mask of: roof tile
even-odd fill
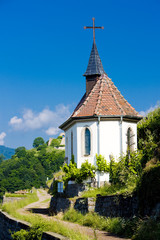
[[[105,73],[100,76],[99,76],[97,81],[96,83],[88,95],[85,94],[75,109],[72,115],[72,117],[81,117],[99,115],[105,115],[114,116],[121,115],[125,116],[126,115],[140,117],[140,116],[132,106],[126,101],[112,81]]]

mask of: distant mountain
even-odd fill
[[[8,159],[10,159],[12,155],[16,154],[15,153],[15,149],[7,147],[0,145],[0,154],[3,154],[5,156],[5,160]]]

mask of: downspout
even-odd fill
[[[97,144],[98,148],[97,150],[97,154],[100,155],[100,116],[98,116],[98,135],[97,142],[98,140]],[[98,187],[100,187],[100,173],[98,170]]]
[[[121,114],[120,121],[120,153],[122,156],[123,152],[123,142],[122,139],[123,141],[122,136],[122,127],[123,117]]]

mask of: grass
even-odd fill
[[[123,187],[118,185],[114,185],[106,184],[102,187],[98,188],[91,188],[87,191],[84,191],[81,196],[82,197],[88,198],[89,197],[96,197],[97,194],[99,194],[103,196],[112,195],[121,194],[125,195],[129,195],[132,194],[136,186],[136,183],[133,183],[128,186]]]
[[[65,212],[63,216],[63,220],[69,221],[80,224],[86,226],[116,234],[118,236],[130,238],[134,240],[159,240],[160,238],[160,219],[156,219],[149,217],[146,219],[141,219],[137,217],[133,217],[132,219],[126,219],[118,217],[114,218],[108,218],[100,216],[99,215],[95,213],[91,213],[91,212],[84,215],[83,215],[79,212],[73,209],[69,209],[69,210]]]
[[[16,216],[16,210],[22,208],[27,205],[33,202],[39,201],[38,200],[38,198],[35,190],[34,189],[33,193],[29,193],[26,198],[23,199],[18,201],[15,200],[14,202],[9,202],[2,205],[2,210],[8,213],[13,216],[13,214],[16,218],[15,214]]]
[[[6,212],[12,216],[18,219],[20,219],[29,223],[31,223],[31,224],[34,228],[35,226],[40,228],[44,231],[48,231],[55,232],[67,237],[72,240],[88,240],[90,239],[86,236],[77,231],[75,231],[64,226],[61,222],[50,219],[48,220],[38,215],[30,213],[25,215],[19,214],[21,213],[17,210],[27,205],[38,200],[38,198],[35,191],[33,193],[28,194],[27,198],[24,199],[19,201],[15,201],[11,203],[6,203],[2,206],[2,210]]]
[[[101,230],[113,233],[120,236],[127,237],[131,237],[135,231],[136,227],[137,229],[137,224],[139,223],[139,219],[137,218],[132,219],[130,220],[126,220],[122,218],[109,218],[103,217],[95,213],[91,213],[91,212],[84,215],[77,211],[73,209],[69,209],[69,210],[65,212],[63,216],[63,220],[68,221],[69,221],[80,224],[84,226],[92,227],[92,228]]]
[[[47,183],[47,185],[49,189],[53,181],[53,177],[52,179],[47,180],[46,185]]]
[[[66,174],[61,170],[53,174],[53,178],[47,181],[46,183],[49,188],[50,188],[50,187],[52,183],[54,178],[58,179],[62,179],[62,177]]]
[[[27,194],[21,194],[9,193],[5,193],[5,197],[14,197],[12,198],[17,197],[27,197]]]

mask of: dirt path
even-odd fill
[[[39,200],[36,202],[32,203],[28,205],[22,209],[20,211],[21,214],[29,214],[29,212],[35,213],[40,215],[45,218],[54,220],[63,223],[63,225],[76,231],[78,231],[85,235],[89,236],[90,239],[95,239],[95,235],[97,240],[124,240],[124,238],[120,238],[112,235],[110,235],[110,233],[103,231],[95,230],[95,231],[91,228],[83,226],[73,223],[60,220],[55,217],[51,216],[48,215],[48,209],[51,196],[44,190],[38,190],[37,193]]]

